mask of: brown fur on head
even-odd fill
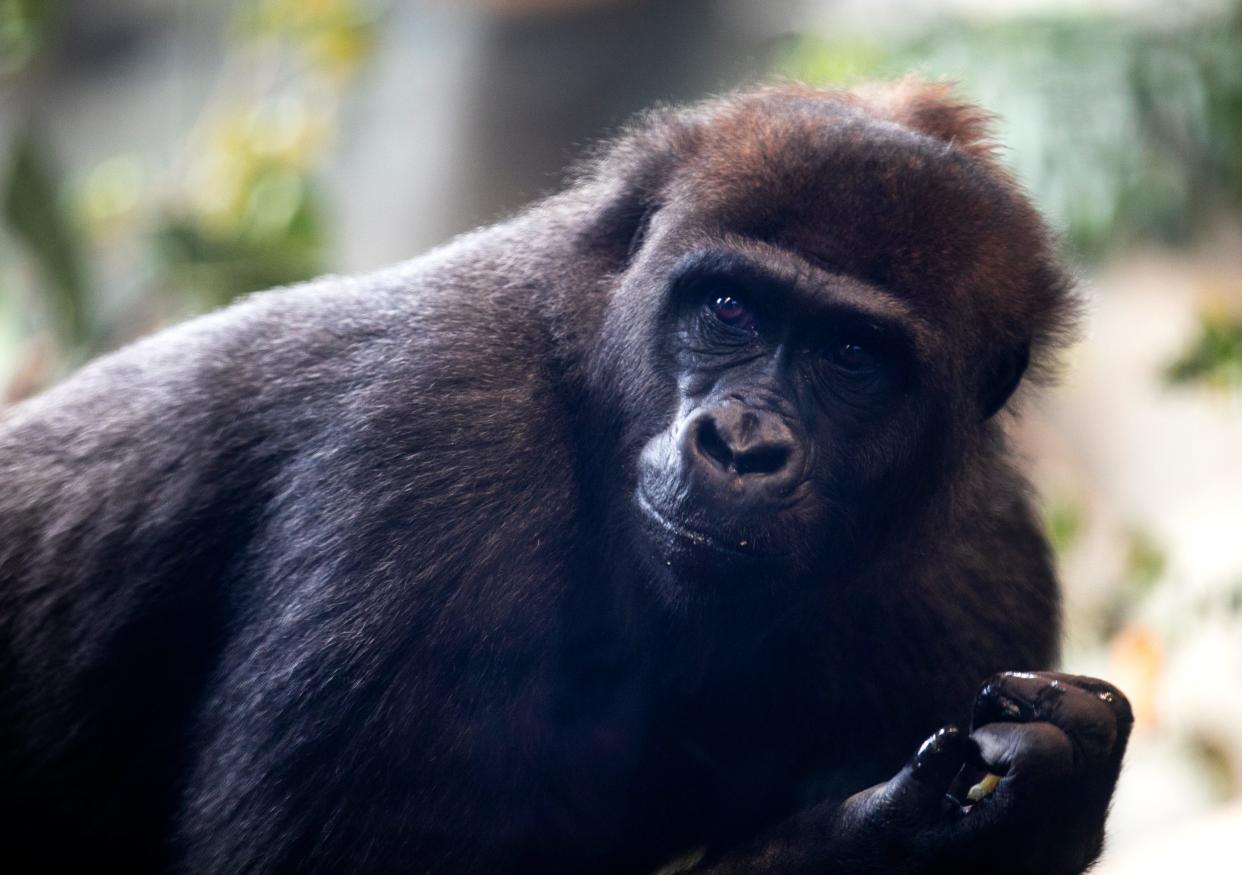
[[[1052,235],[1020,186],[997,160],[987,112],[959,98],[948,85],[908,79],[846,91],[789,83],[770,85],[680,110],[661,110],[646,115],[600,159],[588,167],[588,180],[625,180],[621,203],[640,234],[647,219],[665,210],[709,234],[733,233],[790,249],[815,266],[859,280],[900,299],[929,327],[928,335],[949,341],[939,358],[953,373],[943,378],[959,385],[976,373],[1004,383],[1007,372],[1030,365],[1027,375],[1047,376],[1057,348],[1071,335],[1077,306],[1071,280],[1058,263]]]

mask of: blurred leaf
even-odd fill
[[[1124,531],[1125,565],[1120,579],[1110,593],[1108,601],[1102,606],[1098,620],[1099,629],[1106,639],[1112,637],[1132,623],[1137,611],[1163,577],[1167,568],[1167,556],[1162,546],[1145,530],[1135,527]]]
[[[1242,388],[1242,320],[1214,312],[1205,314],[1201,317],[1199,333],[1189,346],[1165,371],[1165,379],[1173,385],[1197,383],[1219,388]]]
[[[254,40],[283,40],[298,51],[311,67],[324,74],[335,76],[348,76],[370,55],[374,44],[376,22],[383,4],[366,0],[263,0],[240,7],[236,26],[243,35]]]
[[[30,257],[10,272],[22,281],[24,305],[44,300],[63,342],[52,345],[52,358],[98,351],[170,319],[223,304],[242,293],[308,279],[323,271],[329,243],[326,215],[316,184],[317,173],[334,142],[343,96],[359,64],[372,52],[378,18],[387,0],[257,0],[233,5],[243,39],[228,43],[228,84],[209,99],[185,139],[173,145],[168,174],[126,155],[107,159],[83,176],[72,215],[60,193],[59,171],[34,137],[23,137],[0,167],[0,217],[12,230],[0,242]],[[57,1],[0,0],[0,74],[6,70],[11,47],[45,44]],[[19,326],[21,349],[12,342],[0,348],[5,374],[12,374],[31,331],[43,330],[37,319]],[[91,309],[85,279],[94,265],[104,287],[89,289],[102,303]]]
[[[124,228],[127,222],[139,210],[144,192],[144,169],[139,160],[132,156],[115,156],[97,164],[87,175],[78,193],[75,206],[86,237],[96,237]]]
[[[1236,745],[1232,739],[1224,738],[1200,728],[1190,733],[1184,740],[1189,757],[1202,769],[1213,796],[1217,801],[1221,802],[1234,798],[1242,787],[1242,763],[1237,760]]]
[[[80,241],[68,212],[63,207],[47,149],[36,135],[28,131],[20,135],[13,148],[8,169],[3,184],[3,203],[4,217],[15,236],[23,243],[44,276],[49,308],[53,313],[63,340],[68,348],[81,348],[89,338],[84,261]]]
[[[1227,600],[1226,609],[1228,613],[1235,615],[1242,615],[1242,580],[1238,580],[1229,589],[1226,594]]]
[[[0,76],[10,75],[22,69],[35,56],[45,43],[47,34],[54,21],[59,5],[58,0],[0,0]]]
[[[863,39],[834,41],[820,36],[805,36],[792,41],[778,60],[777,68],[805,82],[851,84],[878,76],[888,75],[889,52],[880,43]]]
[[[1076,544],[1081,534],[1082,526],[1082,516],[1077,504],[1067,500],[1052,500],[1046,504],[1044,512],[1044,524],[1046,533],[1055,555],[1062,558]]]
[[[275,173],[258,176],[250,197],[251,205],[240,222],[223,233],[219,227],[206,227],[193,216],[170,216],[155,233],[155,246],[166,285],[213,305],[223,304],[242,293],[309,279],[322,271],[325,237],[320,208],[304,177]]]
[[[1164,573],[1167,562],[1165,553],[1150,534],[1140,529],[1131,529],[1126,534],[1126,575],[1132,586],[1132,592],[1141,595],[1150,590]]]

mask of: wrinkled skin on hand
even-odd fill
[[[875,869],[894,872],[996,872],[1053,874],[1082,872],[1098,857],[1103,845],[1105,819],[1131,729],[1133,717],[1127,700],[1116,688],[1098,679],[1051,672],[1015,673],[998,674],[984,684],[977,695],[970,732],[947,725],[928,739],[898,776],[849,798],[839,813],[838,827],[856,848],[860,863],[878,849],[881,858],[873,861]],[[995,791],[975,803],[962,806],[949,792],[960,771],[973,768],[1001,776]]]

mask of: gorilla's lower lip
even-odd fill
[[[780,558],[778,554],[767,553],[759,550],[746,540],[732,541],[723,539],[719,536],[688,528],[671,520],[658,510],[640,488],[636,493],[636,501],[646,516],[666,533],[700,548],[710,549],[742,559],[752,560]]]

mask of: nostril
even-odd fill
[[[749,475],[774,475],[783,471],[790,465],[796,449],[783,428],[773,418],[765,419],[751,411],[726,410],[703,416],[692,426],[690,433],[698,455],[711,462],[722,471],[742,477]]]
[[[767,444],[758,446],[747,450],[736,457],[734,464],[736,472],[740,475],[755,474],[771,474],[776,473],[783,469],[789,461],[790,451],[788,447],[777,444]]]
[[[721,467],[727,469],[734,463],[734,455],[719,432],[713,419],[709,416],[702,419],[696,428],[695,435],[697,445],[702,454],[716,462]]]

